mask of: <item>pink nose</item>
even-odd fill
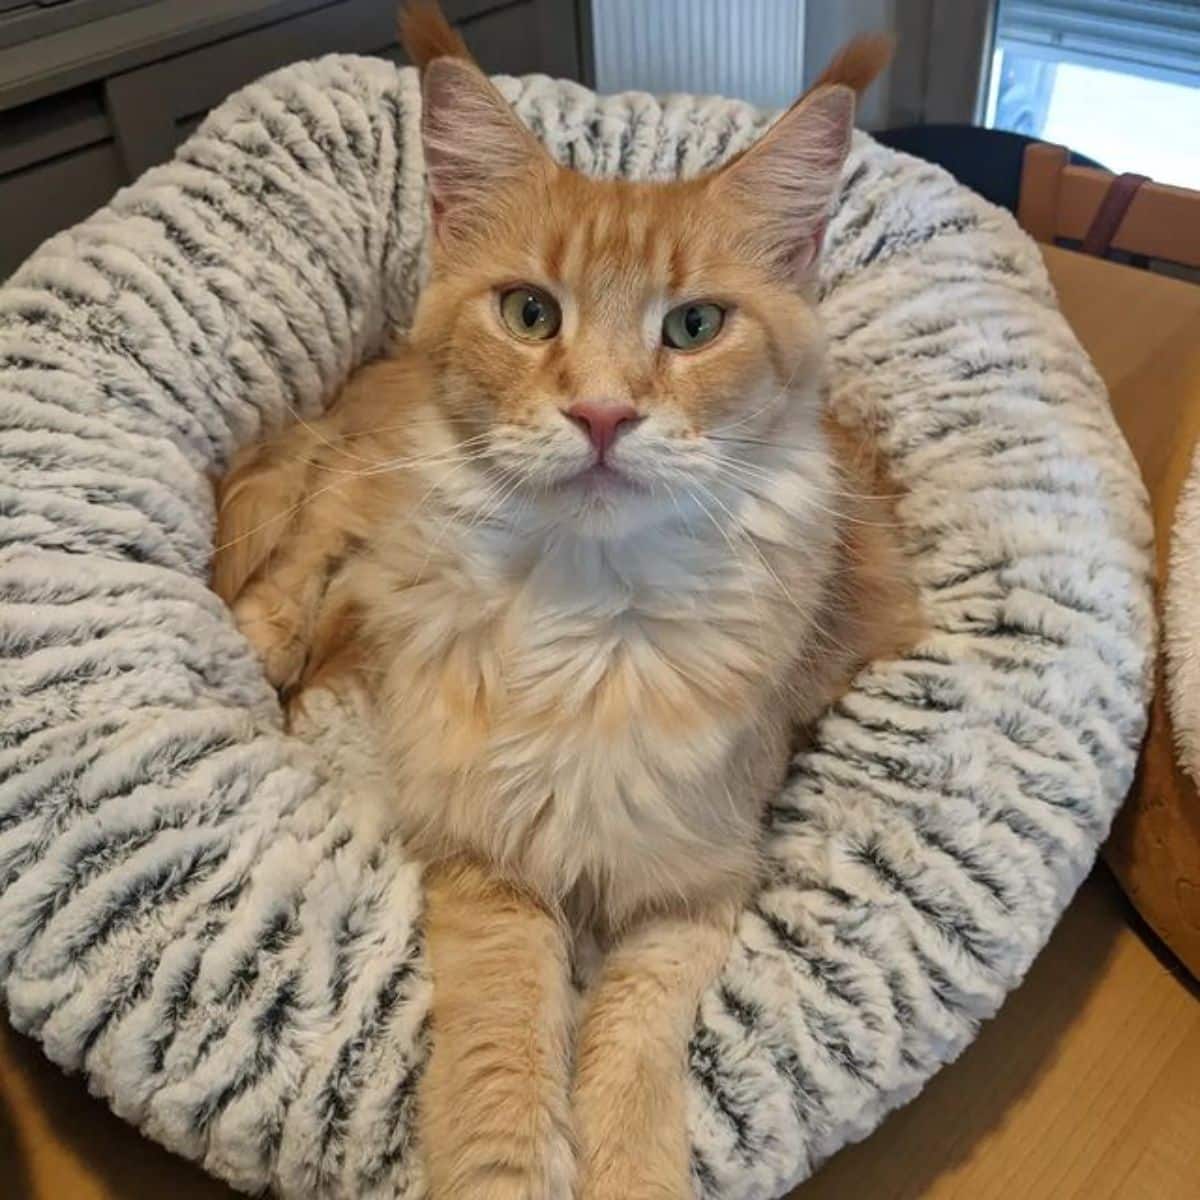
[[[627,430],[643,418],[632,406],[607,404],[595,402],[580,402],[563,411],[564,415],[584,431],[597,451],[599,459],[603,460],[604,456],[623,430]]]

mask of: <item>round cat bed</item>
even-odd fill
[[[1169,567],[1165,592],[1164,645],[1167,662],[1167,695],[1176,734],[1180,764],[1194,786],[1200,783],[1200,602],[1200,484],[1200,435],[1190,446],[1190,463],[1173,511],[1174,524],[1168,535]]]
[[[1200,981],[1200,603],[1200,408],[1180,407],[1164,460],[1146,462],[1157,538],[1157,574],[1163,635],[1156,690],[1136,784],[1106,848],[1106,857],[1136,909],[1195,978]],[[1144,414],[1129,412],[1127,421],[1141,421]],[[1135,438],[1146,430],[1130,429]]]
[[[307,737],[290,737],[250,650],[205,582],[213,528],[210,476],[263,427],[322,410],[354,367],[409,322],[419,282],[425,226],[416,75],[380,61],[335,57],[278,72],[225,102],[179,152],[82,225],[49,241],[0,292],[0,643],[0,972],[10,1018],[130,1122],[238,1187],[296,1196],[417,1198],[424,1191],[412,1117],[430,990],[419,941],[420,874],[391,828],[362,720],[329,707],[316,713]],[[765,885],[744,915],[727,969],[703,1001],[691,1048],[689,1114],[698,1191],[727,1199],[778,1196],[844,1143],[862,1136],[961,1050],[1025,972],[1091,863],[1130,780],[1144,725],[1151,656],[1150,531],[1142,489],[1092,368],[1058,312],[1037,250],[1009,218],[931,167],[857,137],[832,223],[820,290],[832,351],[831,404],[873,427],[907,496],[901,506],[931,632],[905,661],[874,664],[825,718],[767,817]],[[576,86],[533,77],[501,86],[559,159],[587,172],[657,178],[698,171],[746,147],[768,119],[740,102],[632,95],[601,99]]]

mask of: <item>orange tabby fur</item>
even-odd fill
[[[724,962],[736,914],[755,881],[761,810],[781,781],[793,743],[866,659],[893,652],[913,634],[913,600],[868,441],[822,414],[822,335],[809,298],[826,213],[848,143],[853,93],[879,65],[880,43],[859,44],[755,146],[722,171],[691,181],[657,185],[587,179],[553,164],[474,65],[433,4],[417,5],[404,26],[410,55],[424,69],[424,136],[435,230],[431,274],[405,347],[360,371],[324,418],[295,425],[241,454],[222,486],[213,581],[287,699],[316,686],[367,686],[380,712],[410,846],[427,861],[427,942],[435,982],[432,1059],[421,1088],[421,1127],[434,1200],[681,1200],[692,1193],[683,1109],[686,1046],[700,995]],[[543,342],[521,340],[504,326],[498,296],[529,281],[561,303],[561,330]],[[725,306],[724,327],[703,349],[677,353],[658,341],[664,312],[706,297]],[[583,399],[637,413],[602,469],[567,408]],[[568,975],[600,956],[577,1023]]]

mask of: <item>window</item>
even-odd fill
[[[1200,0],[998,0],[985,123],[1066,145],[1115,172],[1136,171],[1164,182],[1200,189]]]

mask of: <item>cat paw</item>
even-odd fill
[[[459,1181],[450,1190],[431,1189],[430,1200],[572,1200],[576,1197],[574,1165],[548,1161],[543,1172],[534,1179],[510,1169],[488,1171],[469,1181]],[[633,1200],[627,1195],[620,1200]]]
[[[575,1144],[571,1133],[556,1124],[548,1135],[537,1138],[537,1144],[528,1146],[529,1153],[479,1155],[477,1148],[468,1145],[459,1148],[458,1160],[442,1158],[437,1169],[431,1171],[430,1200],[573,1200],[578,1194]],[[514,1137],[514,1148],[524,1140]]]
[[[676,1122],[670,1109],[654,1103],[673,1090],[645,1061],[605,1079],[603,1070],[584,1071],[584,1087],[576,1091],[574,1116],[582,1145],[579,1164],[578,1200],[695,1200],[696,1195],[681,1112]],[[615,1054],[604,1061],[614,1063]]]
[[[256,651],[268,680],[278,691],[287,692],[299,681],[307,658],[307,649],[303,636],[303,622],[299,606],[268,583],[249,587],[237,598],[232,607],[237,626]]]
[[[579,1200],[696,1200],[696,1191],[690,1179],[669,1181],[647,1178],[642,1164],[631,1161],[627,1164],[611,1163],[601,1175],[585,1171],[576,1194]]]

